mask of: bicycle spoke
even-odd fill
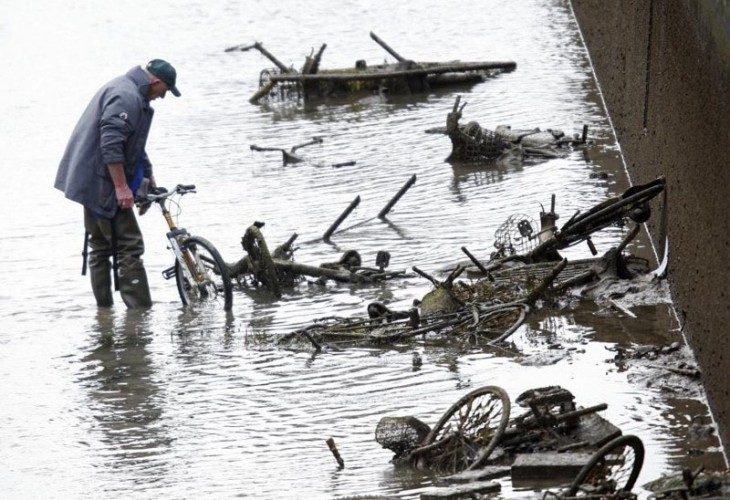
[[[183,263],[177,262],[176,269],[178,287],[183,303],[188,304],[197,302],[210,301],[222,303],[224,309],[229,310],[232,305],[232,286],[223,261],[218,252],[212,244],[203,238],[192,236],[187,239],[185,251],[187,256]]]
[[[426,439],[426,445],[438,442],[444,442],[427,453],[427,460],[433,468],[455,472],[468,468],[487,458],[493,446],[504,431],[509,417],[509,399],[502,389],[489,386],[473,391],[460,399],[445,413]]]

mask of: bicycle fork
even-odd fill
[[[190,234],[184,229],[177,228],[169,211],[164,207],[162,212],[170,230],[166,235],[170,244],[170,248],[175,256],[176,260],[182,264],[189,270],[196,283],[202,283],[205,277],[201,275],[196,264],[195,259],[191,253],[185,246],[185,241]],[[166,280],[175,277],[175,265],[163,271],[163,276]]]

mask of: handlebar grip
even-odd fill
[[[178,184],[176,189],[182,191],[191,191],[195,189],[197,187],[193,184],[188,184],[186,185]]]

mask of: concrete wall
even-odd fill
[[[662,175],[666,176],[668,209],[665,218],[669,243],[671,289],[683,330],[701,368],[710,406],[717,422],[727,456],[730,438],[730,225],[727,219],[730,215],[730,3],[726,0],[572,0],[573,9],[584,37],[634,184],[643,183]],[[656,242],[662,230],[661,217],[654,215],[650,227]]]

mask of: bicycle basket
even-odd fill
[[[536,247],[539,242],[537,236],[539,231],[539,227],[534,219],[528,216],[520,214],[516,214],[509,217],[495,232],[495,237],[494,246],[506,255],[521,254],[527,253]]]

